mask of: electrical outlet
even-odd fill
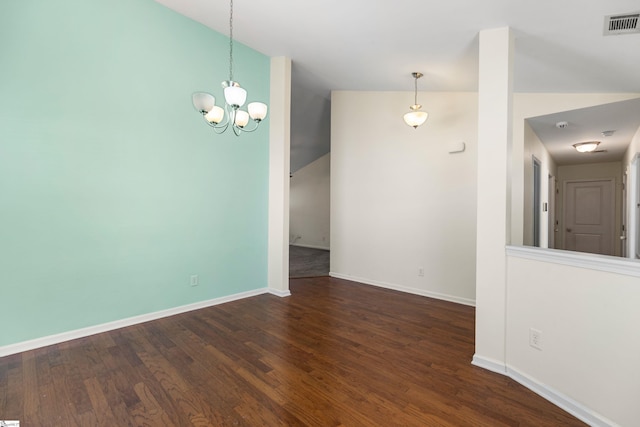
[[[542,332],[536,329],[530,327],[529,342],[530,346],[539,350],[542,350]]]
[[[424,269],[423,267],[419,267],[418,270],[418,275],[419,277],[423,277],[424,275]]]
[[[191,275],[190,278],[190,286],[198,286],[199,284],[199,276],[197,275]]]

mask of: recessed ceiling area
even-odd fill
[[[628,100],[530,118],[527,121],[558,166],[565,165],[621,161],[633,137],[640,127],[640,98]],[[596,151],[589,153],[579,153],[574,149],[573,144],[587,141],[601,141]],[[602,135],[603,131],[616,131],[610,136]],[[561,122],[567,122],[566,127],[560,127],[556,125]]]

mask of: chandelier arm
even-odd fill
[[[224,122],[218,123],[212,123],[205,119],[203,114],[203,118],[206,124],[212,128],[213,128],[216,133],[220,134],[226,131],[227,128],[229,124],[229,122],[228,117]]]
[[[224,133],[227,129],[229,125],[229,123],[226,123],[222,126],[212,126],[213,129],[216,134],[220,134]]]
[[[251,122],[255,125],[251,128],[249,128],[246,126],[242,128],[238,128],[243,132],[254,132],[259,126],[259,122],[258,122],[251,120]]]

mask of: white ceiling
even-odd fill
[[[334,0],[314,1],[292,0],[234,0],[234,39],[270,56],[289,56],[300,70],[308,72],[319,90],[360,90],[381,91],[412,90],[412,70],[426,74],[419,84],[420,91],[477,90],[477,33],[483,29],[511,26],[516,36],[515,72],[514,83],[516,92],[640,92],[640,34],[602,37],[604,15],[640,11],[639,0],[456,0],[436,1],[414,0]],[[155,0],[224,34],[228,34],[229,2],[224,0]]]
[[[581,164],[620,161],[633,137],[640,127],[640,98],[536,117],[527,119],[533,130],[543,143],[558,165]],[[579,153],[573,148],[573,144],[588,141],[600,141],[597,151],[592,153]],[[556,123],[565,121],[568,125],[564,128],[557,128]],[[602,132],[609,130],[616,131],[610,136],[603,136]]]
[[[293,171],[306,164],[301,157],[312,158],[329,150],[328,134],[311,136],[311,130],[328,129],[328,115],[305,111],[298,105],[314,105],[308,101],[315,98],[314,110],[326,111],[331,90],[413,91],[412,71],[422,71],[426,76],[419,81],[419,91],[476,91],[478,76],[478,32],[485,29],[509,26],[515,33],[514,88],[516,92],[640,92],[640,34],[603,36],[604,16],[640,11],[640,0],[464,0],[429,1],[425,0],[333,0],[315,1],[293,0],[234,0],[234,39],[268,56],[287,56],[293,61],[292,104],[297,106],[292,112],[291,166]],[[155,0],[160,3],[223,34],[229,31],[229,0]]]

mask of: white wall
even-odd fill
[[[638,363],[640,351],[640,335],[637,328],[640,323],[638,304],[640,300],[640,277],[594,270],[589,268],[564,265],[509,256],[507,272],[508,289],[507,330],[507,366],[524,375],[533,383],[558,393],[555,397],[565,397],[584,408],[586,414],[593,413],[592,424],[606,425],[611,421],[621,426],[637,426],[640,419],[640,367]],[[542,351],[529,346],[529,328],[534,328],[542,332]],[[582,254],[576,255],[589,264],[608,257]],[[614,258],[632,265],[632,261]],[[636,271],[640,273],[640,265],[636,265]]]
[[[291,59],[286,57],[272,57],[270,71],[269,166],[269,204],[268,227],[268,286],[271,292],[277,295],[284,296],[290,295],[289,286],[289,248],[288,244],[289,224],[289,186],[290,152]]]
[[[506,313],[507,324],[505,368],[507,372],[516,371],[511,376],[539,391],[556,403],[562,404],[579,416],[595,425],[606,425],[610,422],[626,425],[634,425],[640,417],[637,400],[640,395],[640,368],[637,362],[639,346],[636,326],[640,320],[637,308],[640,292],[638,276],[631,277],[607,271],[597,271],[590,267],[598,255],[570,253],[582,262],[580,268],[536,260],[524,260],[507,257],[507,307],[483,307],[484,310],[494,310],[497,314]],[[524,163],[525,151],[523,140],[525,132],[524,119],[536,116],[634,98],[638,94],[515,94],[514,99],[514,139],[511,174],[512,188],[512,244],[521,244],[517,236],[523,236]],[[542,352],[529,346],[529,331],[531,327],[542,330],[545,344]],[[613,257],[603,257],[605,264],[623,263],[625,268],[635,273],[640,273],[640,263]],[[548,253],[551,260],[568,252],[543,249],[527,249],[539,253]]]
[[[504,247],[510,240],[510,185],[508,153],[512,150],[513,107],[513,73],[514,35],[507,26],[499,29],[482,30],[479,34],[478,97],[478,140],[477,209],[476,224],[477,228],[475,349],[473,363],[478,364],[480,359],[495,365],[505,360],[505,341],[506,319],[503,312],[506,302],[506,260],[504,256]]]
[[[325,249],[329,249],[330,245],[330,173],[331,155],[327,154],[295,172],[290,180],[290,243],[301,246]]]
[[[360,92],[338,91],[332,93],[331,214],[331,275],[338,277],[350,278],[362,282],[473,304],[475,299],[476,185],[477,93],[419,93],[418,98],[430,116],[426,123],[417,129],[407,126],[401,118],[413,101],[413,94],[409,92]],[[466,152],[448,154],[448,143],[466,142]],[[418,274],[422,267],[424,276]]]

